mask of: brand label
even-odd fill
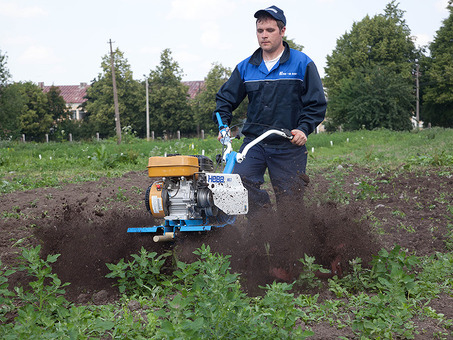
[[[207,181],[213,183],[223,183],[225,182],[225,178],[224,176],[212,175],[208,175],[207,177]]]

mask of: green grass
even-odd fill
[[[453,152],[451,146],[453,142],[453,129],[436,129],[408,132],[397,132],[386,130],[343,132],[328,134],[320,134],[309,136],[307,147],[310,157],[310,166],[319,169],[334,164],[356,164],[374,168],[385,166],[389,167],[433,165],[448,166],[453,166]]]
[[[132,138],[120,145],[111,140],[99,142],[32,143],[17,143],[0,141],[0,193],[44,187],[54,187],[68,183],[97,180],[101,177],[118,177],[129,171],[137,171],[146,170],[148,157],[177,153],[185,155],[203,153],[214,161],[216,155],[222,152],[221,145],[213,136],[204,140],[188,139],[166,141],[158,140],[150,142]],[[394,132],[386,130],[368,131],[342,132],[330,134],[324,133],[309,136],[307,146],[309,157],[308,172],[316,172],[340,164],[354,164],[376,169],[383,168],[439,166],[444,168],[445,174],[450,174],[453,163],[453,129],[431,129],[417,132]],[[233,144],[235,150],[239,149],[241,141],[234,139]]]
[[[101,177],[118,177],[129,171],[141,171],[146,170],[149,157],[178,153],[186,155],[191,154],[200,155],[204,152],[206,156],[215,159],[215,155],[221,152],[221,144],[213,138],[202,140],[190,139],[148,142],[144,140],[134,139],[129,143],[118,145],[112,141],[95,142],[53,143],[44,144],[30,143],[0,143],[0,193],[11,192],[19,190],[27,190],[42,187],[54,187],[68,183],[97,180]],[[239,141],[234,141],[235,147],[239,148]]]

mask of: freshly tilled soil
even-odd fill
[[[202,233],[179,234],[174,243],[154,243],[150,234],[127,233],[127,227],[160,225],[145,209],[144,196],[146,189],[152,182],[145,171],[128,173],[120,178],[102,178],[98,181],[77,183],[55,188],[46,188],[0,195],[1,226],[0,241],[0,259],[3,265],[15,265],[21,246],[41,244],[43,258],[48,254],[61,254],[52,268],[62,281],[71,283],[66,289],[68,299],[82,303],[96,298],[97,303],[107,303],[117,299],[118,293],[113,280],[104,277],[109,271],[105,263],[116,263],[122,258],[128,259],[131,254],[138,253],[141,248],[160,253],[172,251],[179,260],[188,261],[195,259],[194,251],[203,244],[209,245],[212,251],[231,256],[231,270],[240,274],[244,289],[251,295],[263,294],[261,286],[279,279],[295,280],[302,269],[300,260],[305,254],[316,257],[317,262],[329,270],[334,259],[341,259],[341,268],[347,272],[349,261],[359,257],[365,265],[383,247],[389,249],[398,244],[421,256],[446,251],[444,239],[448,223],[447,204],[453,200],[451,189],[448,197],[448,188],[453,187],[453,178],[438,175],[434,170],[421,173],[406,173],[393,178],[377,178],[379,198],[353,200],[357,186],[355,179],[368,174],[366,169],[348,169],[343,189],[352,197],[349,205],[338,205],[317,199],[327,192],[329,182],[322,176],[313,177],[305,193],[306,201],[293,196],[278,208],[268,208],[253,216],[240,216],[234,225]],[[448,319],[453,317],[452,309],[438,300],[438,312],[443,312]],[[19,274],[10,277],[12,285],[24,283],[27,279]]]

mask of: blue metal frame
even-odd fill
[[[231,174],[236,163],[236,158],[237,152],[232,151],[232,152],[228,154],[226,158],[227,160],[223,173],[227,174]]]
[[[207,225],[203,219],[181,220],[165,220],[164,225],[159,226],[147,227],[142,227],[128,228],[127,232],[134,233],[155,233],[161,229],[164,233],[170,232],[174,232],[176,228],[179,228],[179,231],[185,232],[190,231],[208,231],[215,227],[223,227],[234,222],[235,218],[234,216],[228,216],[230,217],[219,225]]]
[[[220,112],[216,112],[216,116],[218,123],[220,132],[223,137],[222,137],[220,141],[223,144],[231,143],[231,140],[227,130],[228,126],[222,123],[221,117],[219,113]],[[237,153],[233,151],[226,155],[226,164],[223,173],[230,174],[231,174],[236,163],[236,159]]]
[[[164,233],[170,232],[174,232],[175,228],[180,228],[180,231],[206,231],[211,230],[211,226],[207,225],[203,225],[204,221],[201,219],[194,220],[165,220],[165,224],[160,226],[131,228],[128,228],[128,232],[141,232],[154,233],[161,229],[162,229]]]

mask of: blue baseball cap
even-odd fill
[[[254,16],[256,19],[261,14],[266,13],[273,17],[275,20],[279,20],[283,22],[286,27],[286,18],[284,14],[283,10],[282,10],[275,6],[270,6],[270,7],[257,11]]]

